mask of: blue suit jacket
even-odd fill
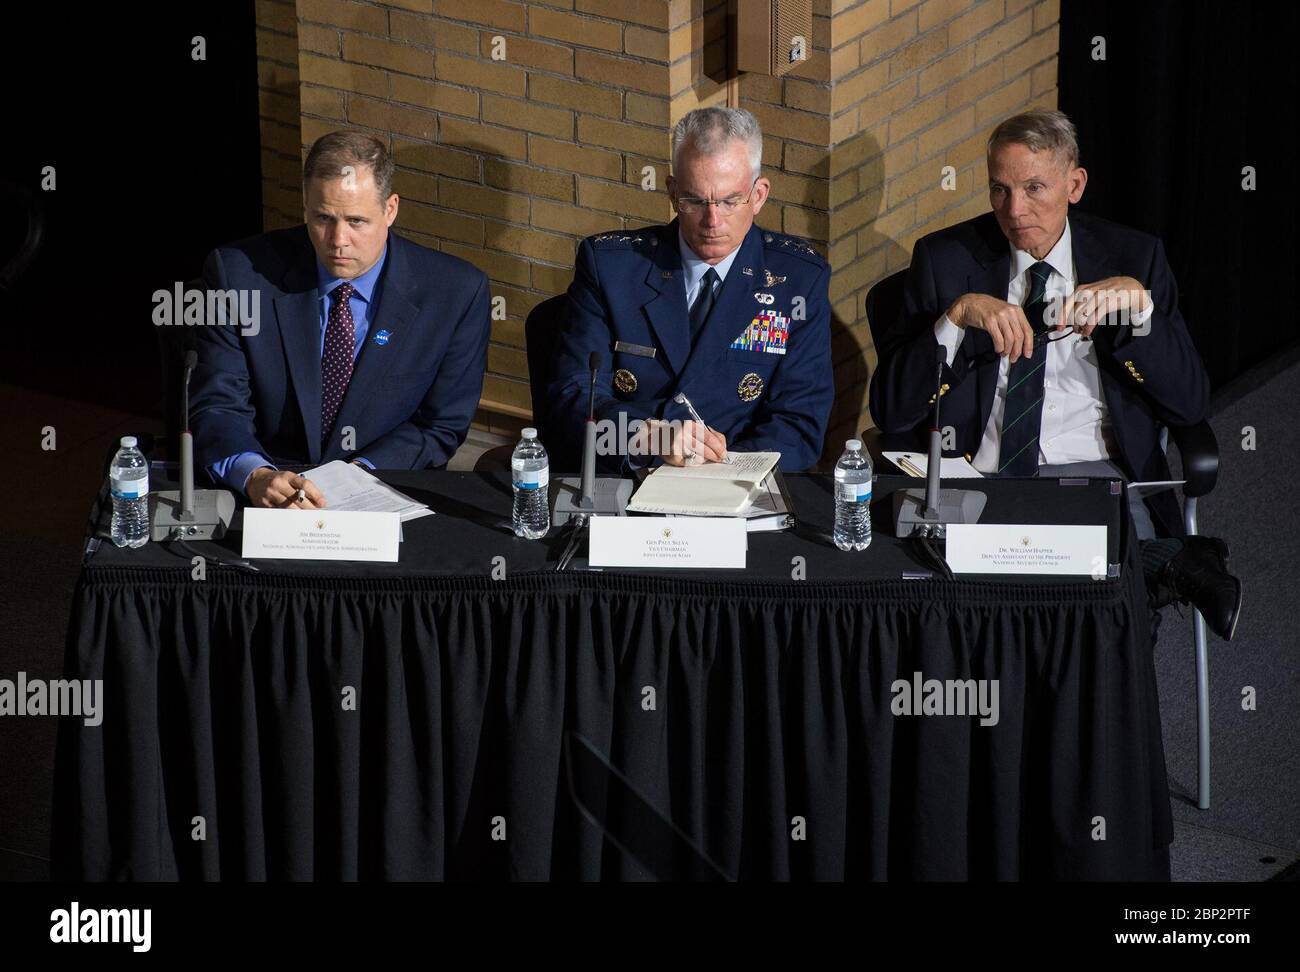
[[[1133,480],[1168,480],[1170,471],[1159,441],[1160,424],[1191,425],[1205,418],[1210,382],[1179,310],[1176,284],[1159,238],[1073,209],[1069,215],[1074,259],[1081,285],[1114,276],[1132,276],[1151,292],[1155,308],[1147,334],[1136,334],[1134,328],[1104,324],[1093,331],[1104,399],[1120,454],[1111,458]],[[906,278],[903,317],[877,338],[879,364],[869,390],[874,422],[887,434],[912,433],[914,445],[922,443],[931,423],[937,341],[933,325],[960,295],[979,292],[1006,300],[1011,263],[1010,247],[992,212],[929,235],[917,242]],[[941,404],[941,423],[956,428],[955,455],[976,453],[990,414],[998,380],[998,360],[988,333],[973,329],[967,333],[943,379],[950,387]],[[1147,506],[1168,534],[1181,535],[1183,528],[1176,501],[1168,492],[1147,498]]]
[[[303,225],[220,247],[208,256],[203,279],[209,289],[250,289],[259,303],[259,330],[255,335],[230,326],[200,327],[191,409],[197,468],[245,451],[261,452],[278,463],[312,463],[362,456],[379,468],[419,468],[444,465],[463,441],[480,397],[490,327],[488,278],[471,264],[406,240],[391,231],[376,305],[329,443],[321,446],[321,372],[320,327],[315,254]],[[355,429],[355,449],[343,450],[342,429]]]
[[[798,471],[812,466],[819,457],[834,392],[830,350],[829,265],[802,239],[752,227],[739,248],[696,346],[692,348],[676,221],[668,225],[602,234],[584,240],[579,247],[574,281],[569,290],[569,318],[559,340],[548,413],[568,455],[579,455],[587,413],[590,351],[600,352],[603,359],[596,390],[596,418],[611,421],[656,418],[686,421],[689,411],[671,400],[677,392],[684,392],[706,423],[725,435],[730,450],[781,452],[781,468]],[[784,353],[731,347],[762,311],[771,312],[788,327]],[[621,372],[622,389],[615,384],[615,372]],[[619,458],[605,465],[622,465]]]

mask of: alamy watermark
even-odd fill
[[[148,952],[151,947],[152,912],[149,908],[117,909],[82,909],[77,901],[72,901],[68,909],[57,909],[51,912],[50,940],[54,943],[130,943],[134,952]]]
[[[1070,316],[1074,318],[1082,311],[1090,321],[1100,325],[1132,327],[1134,336],[1146,336],[1150,331],[1154,312],[1148,312],[1145,320],[1135,324],[1132,319],[1140,315],[1144,301],[1149,310],[1154,301],[1149,291],[1105,289],[1100,290],[1084,290],[1075,302]],[[1062,322],[1064,314],[1064,306],[1068,298],[1059,295],[1048,301],[1044,314],[1044,323],[1050,328]],[[1095,320],[1098,308],[1105,309],[1105,316],[1100,320]]]
[[[155,326],[239,326],[242,335],[255,336],[260,330],[260,303],[258,291],[244,289],[214,290],[186,289],[181,282],[176,282],[171,290],[161,289],[155,291],[152,296],[154,307],[152,319]]]
[[[82,717],[88,727],[97,727],[102,723],[103,679],[69,680],[29,679],[26,673],[19,671],[16,679],[0,679],[0,716],[30,716],[41,715]]]
[[[999,720],[999,683],[997,679],[924,679],[921,671],[914,671],[911,680],[897,679],[891,684],[891,713],[896,716],[918,716],[922,715],[961,716],[979,715],[982,727],[996,725]]]

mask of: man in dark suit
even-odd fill
[[[945,354],[942,382],[944,424],[954,427],[954,449],[985,475],[1119,476],[1128,481],[1168,480],[1170,473],[1159,439],[1160,424],[1194,424],[1204,418],[1209,396],[1209,379],[1179,311],[1176,286],[1159,238],[1071,210],[1087,186],[1073,126],[1061,112],[1036,110],[1006,120],[990,136],[988,154],[991,212],[918,240],[906,279],[903,315],[878,348],[879,366],[871,384],[871,410],[876,423],[887,435],[928,431],[938,348]],[[1226,572],[1226,544],[1207,537],[1186,538],[1174,498],[1167,492],[1129,502],[1156,600],[1191,600],[1218,634],[1230,639],[1240,609],[1240,582]]]
[[[690,112],[673,131],[673,173],[666,186],[679,217],[670,224],[602,234],[584,240],[578,251],[575,279],[569,291],[569,317],[559,339],[554,381],[550,385],[551,414],[564,451],[578,454],[588,409],[590,353],[599,352],[604,363],[597,381],[596,418],[612,431],[613,449],[601,449],[603,463],[610,468],[722,460],[729,450],[780,452],[783,469],[803,470],[818,460],[833,394],[829,331],[828,264],[808,243],[795,237],[759,229],[754,223],[771,187],[761,175],[762,134],[755,116],[739,109],[709,108]],[[682,393],[695,411],[674,399]]]
[[[420,468],[444,465],[463,441],[481,393],[490,323],[486,275],[465,261],[422,247],[391,232],[400,201],[392,189],[393,165],[383,144],[368,135],[334,132],[316,141],[304,164],[305,225],[265,234],[212,251],[203,276],[209,290],[250,292],[260,319],[254,330],[212,325],[201,329],[191,413],[198,465],[258,507],[322,508],[327,500],[309,480],[276,465],[348,459],[370,468]]]

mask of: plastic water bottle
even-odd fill
[[[835,519],[832,538],[839,549],[845,551],[866,549],[871,544],[871,526],[869,509],[872,493],[872,466],[869,455],[863,452],[860,439],[846,440],[845,451],[835,467]]]
[[[550,517],[548,501],[549,462],[547,454],[538,438],[536,428],[525,428],[512,456],[513,509],[512,522],[515,535],[528,539],[539,539],[546,535],[550,527]]]
[[[148,542],[150,534],[148,502],[149,486],[148,465],[133,436],[125,436],[120,439],[120,447],[110,467],[110,485],[112,500],[111,539],[117,547],[139,547]]]

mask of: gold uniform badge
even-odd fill
[[[764,383],[762,378],[758,373],[750,372],[743,376],[738,386],[738,397],[745,402],[753,402],[762,394]]]
[[[614,375],[614,383],[616,388],[621,392],[628,394],[634,393],[637,388],[638,384],[636,376],[629,370],[625,369],[618,369]]]

